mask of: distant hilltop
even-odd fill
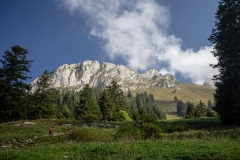
[[[88,60],[81,63],[73,64],[65,64],[61,66],[56,70],[51,73],[53,75],[53,79],[51,87],[54,88],[66,88],[64,87],[72,88],[77,90],[81,90],[85,84],[89,84],[92,87],[98,87],[100,86],[104,88],[109,85],[112,79],[116,80],[120,84],[123,91],[134,90],[140,88],[147,88],[153,86],[158,86],[163,88],[176,87],[179,83],[173,75],[169,74],[162,75],[155,69],[151,69],[141,74],[135,70],[129,68],[123,65],[118,65],[111,63],[106,62],[100,63],[97,61],[92,61]],[[35,91],[37,88],[37,83],[39,77],[30,83],[33,86],[32,91]]]

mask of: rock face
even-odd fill
[[[117,65],[110,63],[104,62],[101,64],[97,61],[89,61],[89,60],[81,63],[69,65],[65,64],[61,66],[56,70],[52,72],[53,78],[52,84],[51,88],[63,88],[67,87],[69,88],[73,88],[77,90],[81,90],[85,84],[89,84],[92,87],[102,86],[103,88],[109,84],[114,79],[120,84],[123,91],[134,90],[138,88],[147,88],[153,86],[157,86],[167,88],[175,86],[178,82],[175,77],[169,74],[162,75],[155,69],[151,69],[142,74],[139,73],[135,70],[126,67],[122,65]],[[33,87],[33,93],[37,89],[37,85],[38,77],[30,83]]]

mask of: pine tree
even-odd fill
[[[0,60],[2,68],[0,68],[0,108],[0,121],[6,121],[10,120],[15,119],[27,118],[27,111],[28,95],[26,91],[29,91],[32,87],[24,82],[31,77],[26,74],[30,72],[29,68],[31,67],[32,60],[27,60],[25,55],[29,54],[27,50],[17,45],[12,47],[11,46],[11,51],[6,51]]]
[[[177,114],[180,116],[185,116],[187,108],[187,107],[180,99],[177,103]]]
[[[62,111],[61,111],[64,118],[71,118],[72,115],[71,112],[66,104],[64,104],[62,108]]]
[[[80,92],[79,101],[79,105],[76,107],[75,112],[76,115],[75,115],[77,119],[81,119],[84,116],[88,114],[92,114],[96,115],[100,117],[100,111],[98,106],[97,103],[96,99],[94,98],[92,88],[90,88],[89,84],[86,84],[82,90]]]
[[[187,108],[186,114],[185,118],[195,118],[196,116],[196,107],[192,104],[194,103],[189,102]]]
[[[166,116],[166,115],[160,107],[156,105],[154,105],[153,108],[154,114],[156,114],[156,116],[157,116],[159,120],[163,120],[167,119]]]
[[[37,118],[44,118],[55,117],[57,112],[56,103],[57,93],[55,89],[51,88],[50,88],[52,81],[52,76],[46,69],[44,72],[39,78],[37,82],[37,88],[36,92],[32,95],[33,99],[34,105],[32,116],[33,115]]]
[[[120,87],[115,80],[112,80],[110,84],[110,85],[107,86],[103,92],[101,97],[98,102],[103,118],[101,119],[109,121],[110,120],[115,120],[116,117],[120,110],[128,111],[129,109],[127,104],[126,99],[124,95],[122,89],[121,91]]]
[[[208,103],[208,107],[211,111],[213,109],[213,105],[211,100],[209,100]]]
[[[196,112],[195,116],[198,117],[205,117],[207,112],[207,108],[203,102],[201,100],[200,102],[196,107]]]
[[[130,103],[129,114],[133,119],[134,117],[134,116],[137,111],[137,107],[136,102],[132,101]]]
[[[132,93],[130,89],[128,89],[128,92],[127,97],[132,97]]]
[[[102,94],[102,95],[98,101],[98,102],[102,116],[102,120],[106,121],[111,120],[113,120],[114,119],[113,110],[115,107],[115,105],[112,99],[111,94],[108,90],[104,90]]]
[[[215,109],[218,113],[222,122],[227,123],[236,124],[240,125],[240,84],[240,73],[239,75],[240,67],[240,0],[221,0],[219,3],[218,9],[216,13],[216,19],[215,26],[216,28],[212,29],[212,33],[210,36],[209,40],[213,43],[214,47],[213,55],[217,58],[218,62],[217,64],[211,65],[214,68],[218,68],[219,74],[214,76],[213,79],[216,87],[216,91],[214,95],[214,98],[216,106]]]
[[[100,86],[92,88],[93,92],[93,96],[94,96],[97,102],[98,98],[99,100],[103,91],[102,87]]]

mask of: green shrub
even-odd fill
[[[94,114],[87,114],[83,116],[82,119],[84,122],[90,123],[94,122],[99,121],[99,116]]]
[[[173,127],[173,131],[180,132],[182,132],[186,130],[185,126],[181,125],[176,125]]]
[[[144,138],[159,138],[161,131],[161,129],[157,126],[153,124],[149,123],[144,123],[142,126],[142,127]]]
[[[217,113],[216,112],[209,109],[207,109],[206,114],[207,117],[217,117]]]
[[[120,110],[116,117],[116,121],[125,121],[130,122],[133,120],[131,118],[126,111],[122,110]]]
[[[133,123],[123,123],[125,124],[121,125],[117,131],[116,135],[115,133],[115,138],[119,139],[119,138],[123,139],[124,138],[131,138],[136,140],[141,138],[141,132],[139,128]]]
[[[77,141],[98,141],[100,139],[99,135],[92,130],[90,129],[82,128],[84,129],[79,129],[71,132],[67,134],[67,139]]]
[[[151,115],[143,114],[145,115],[139,115],[137,116],[137,120],[138,122],[147,123],[156,123],[157,122],[157,118],[155,116]]]

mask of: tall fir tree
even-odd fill
[[[185,103],[184,104],[182,100],[179,100],[177,103],[177,114],[180,116],[185,116],[187,108],[187,105]]]
[[[185,118],[195,118],[196,116],[196,107],[192,104],[194,103],[189,102],[188,104],[186,113]]]
[[[205,117],[206,116],[207,108],[205,104],[200,100],[200,103],[196,105],[196,117]]]
[[[12,47],[11,46],[11,51],[6,50],[3,56],[3,59],[0,59],[1,64],[2,68],[0,68],[0,102],[0,121],[6,121],[19,119],[23,118],[27,118],[28,95],[27,93],[31,88],[30,84],[26,84],[26,80],[30,78],[32,78],[27,75],[30,71],[29,69],[31,66],[32,60],[27,60],[25,55],[29,54],[27,50],[17,45]]]
[[[110,84],[110,85],[107,86],[103,92],[98,102],[103,117],[102,118],[103,120],[107,120],[107,121],[111,120],[115,120],[120,110],[128,111],[129,109],[127,104],[126,99],[124,95],[122,90],[120,89],[120,85],[116,83],[118,82],[114,80],[112,80]]]
[[[128,92],[127,97],[130,97],[128,98],[132,97],[132,93],[130,89],[128,89]]]
[[[213,79],[216,87],[216,91],[214,95],[214,98],[216,106],[215,109],[218,113],[222,122],[227,123],[236,124],[240,125],[240,84],[240,73],[239,75],[240,67],[240,0],[220,0],[218,8],[216,14],[216,18],[215,27],[212,31],[212,33],[209,38],[209,39],[214,45],[213,55],[217,58],[218,62],[217,64],[211,65],[214,68],[218,68],[219,74],[214,76]]]
[[[88,114],[94,114],[100,117],[100,110],[97,104],[97,102],[93,94],[92,88],[90,88],[89,84],[86,84],[82,90],[80,92],[79,100],[79,104],[80,105],[76,106],[75,113],[76,118],[79,119],[84,118],[82,117]]]
[[[211,100],[209,100],[208,103],[208,107],[211,111],[213,109],[213,105]]]
[[[99,100],[98,101],[98,102],[102,116],[102,120],[106,121],[113,120],[114,118],[114,111],[116,107],[114,101],[113,102],[111,94],[108,90],[104,90]]]
[[[54,89],[50,87],[52,82],[52,76],[46,69],[44,72],[39,78],[37,82],[37,89],[33,95],[32,94],[33,100],[32,98],[33,102],[34,105],[32,109],[32,114],[33,118],[44,118],[55,117],[57,112],[56,104],[57,98],[57,91]]]

